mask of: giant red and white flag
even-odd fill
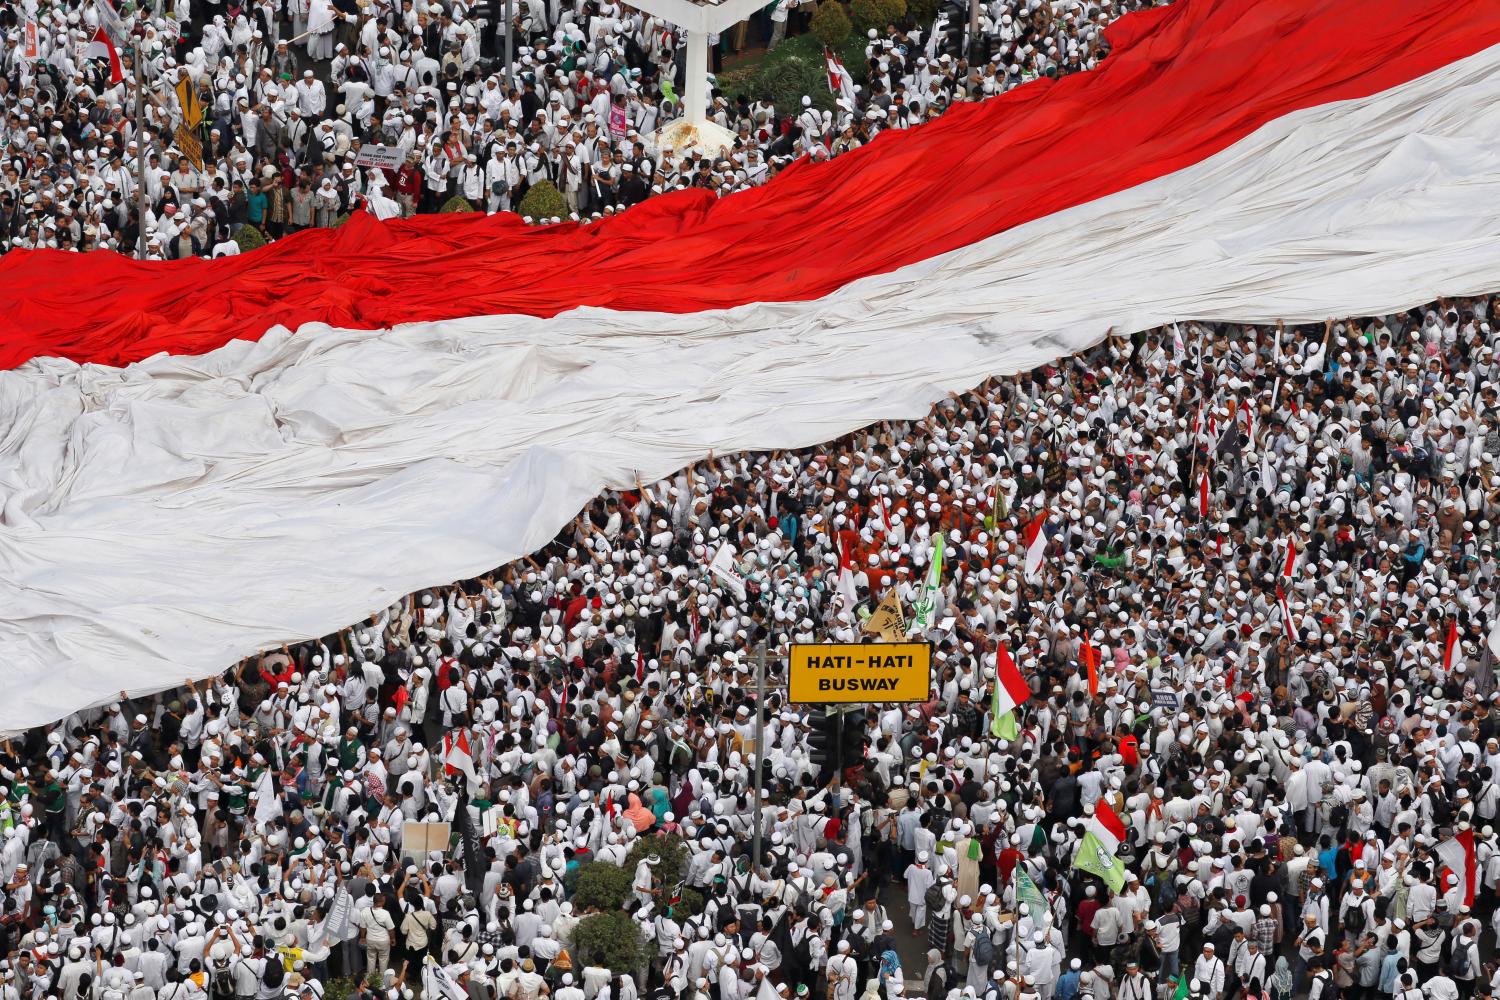
[[[0,262],[0,652],[10,693],[0,704],[0,731],[53,721],[80,707],[215,674],[252,653],[339,628],[415,589],[486,571],[546,544],[600,489],[656,480],[709,453],[808,446],[1099,342],[1102,337],[1185,321],[1308,322],[1397,311],[1438,297],[1491,291],[1500,281],[1500,10],[1494,0],[1185,0],[1127,15],[1106,30],[1112,55],[1093,71],[1026,85],[819,164],[798,162],[762,188],[720,199],[702,188],[662,195],[596,225],[529,228],[511,215],[451,214],[381,221],[360,213],[338,229],[312,229],[234,258],[141,263],[116,254],[13,251]]]

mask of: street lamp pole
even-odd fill
[[[146,173],[147,151],[144,99],[145,67],[144,56],[140,40],[132,40],[133,67],[135,82],[135,129],[137,145],[137,188],[136,195],[138,226],[137,257],[141,260],[146,260],[146,219],[147,197]]]

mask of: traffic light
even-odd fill
[[[849,784],[857,781],[865,762],[867,734],[867,709],[858,708],[851,711],[844,712],[841,718],[840,743],[841,754],[840,763],[845,783]]]
[[[809,749],[809,761],[817,770],[817,783],[820,787],[831,781],[838,767],[837,759],[839,750],[838,733],[838,717],[824,709],[816,709],[809,718],[811,729],[808,737]]]

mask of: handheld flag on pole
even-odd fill
[[[944,550],[944,534],[938,533],[935,537],[935,541],[932,559],[922,593],[914,609],[914,614],[911,626],[911,633],[920,635],[930,628],[935,608],[936,593],[940,585]]]
[[[1027,904],[1034,926],[1038,920],[1037,914],[1050,913],[1050,909],[1045,898],[1024,866],[1017,866],[1017,896],[1018,902]]]
[[[461,774],[465,775],[471,788],[479,786],[479,780],[472,755],[467,730],[460,729],[455,732],[451,731],[444,734],[444,742],[443,761],[446,773],[451,776]]]
[[[1074,861],[1074,868],[1099,876],[1114,892],[1122,891],[1125,884],[1125,868],[1117,857],[1119,845],[1125,840],[1126,830],[1120,818],[1103,798],[1095,803],[1093,815],[1079,844]]]
[[[1199,509],[1200,517],[1205,520],[1208,518],[1210,507],[1210,491],[1209,474],[1207,470],[1204,470],[1201,475],[1199,493]]]
[[[830,92],[841,98],[852,111],[856,106],[856,92],[853,78],[838,56],[825,46],[824,53]]]
[[[1450,617],[1445,639],[1443,664],[1445,673],[1451,673],[1455,653],[1459,643],[1459,633],[1456,618]]]
[[[840,568],[837,584],[837,591],[844,602],[844,609],[852,614],[859,603],[856,583],[853,570],[852,555],[840,536],[838,540],[838,549]]]
[[[1100,661],[1099,653],[1091,643],[1089,636],[1085,634],[1082,641],[1082,646],[1080,650],[1080,659],[1086,670],[1089,693],[1091,697],[1097,697],[1099,688],[1098,668]]]
[[[906,623],[899,595],[895,587],[890,587],[886,592],[875,610],[864,623],[863,629],[866,633],[873,634],[886,641],[893,642],[902,641],[906,633]]]
[[[1025,556],[1024,576],[1029,583],[1034,581],[1041,567],[1048,540],[1045,531],[1045,526],[1050,512],[1044,508],[1033,519],[1024,530]]]
[[[992,695],[992,710],[991,733],[994,738],[1013,740],[1019,735],[1017,723],[1014,714],[1015,709],[1030,697],[1031,691],[1005,645],[1002,641],[997,648],[996,678]]]
[[[1277,600],[1282,614],[1283,626],[1287,638],[1294,643],[1299,642],[1300,634],[1292,618],[1289,606],[1284,590],[1278,584],[1277,591]]]
[[[110,66],[110,85],[116,85],[124,81],[123,66],[116,46],[105,29],[101,28],[96,30],[95,34],[88,47],[86,54],[88,58],[107,58]]]

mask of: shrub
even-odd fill
[[[826,67],[820,55],[816,60],[799,54],[794,54],[778,59],[768,59],[755,75],[748,90],[757,97],[768,93],[776,107],[783,113],[795,114],[801,110],[801,97],[807,94],[819,109],[832,109],[834,99],[828,88]]]
[[[325,986],[323,1000],[345,1000],[356,992],[358,985],[354,979],[343,977],[330,980]]]
[[[898,22],[905,17],[907,8],[906,0],[851,0],[850,9],[856,26],[862,34],[871,29],[884,30],[889,24]]]
[[[851,23],[840,0],[822,0],[810,20],[810,31],[824,46],[836,50],[843,44],[852,29]]]
[[[907,14],[912,21],[923,29],[925,33],[929,31],[936,17],[941,5],[939,0],[906,0]]]
[[[258,228],[247,224],[240,228],[233,238],[242,253],[257,249],[266,245],[268,241],[264,235]]]
[[[617,866],[608,862],[591,862],[579,866],[576,887],[570,899],[577,911],[598,910],[619,910],[630,895],[634,869]]]
[[[702,893],[694,889],[683,888],[679,902],[672,909],[672,914],[675,919],[680,921],[698,915],[703,911],[705,900]]]
[[[544,222],[554,217],[566,219],[570,213],[567,203],[563,196],[550,181],[544,179],[537,182],[530,187],[516,210],[519,215],[540,222]]]
[[[659,856],[660,863],[655,866],[654,874],[658,887],[668,891],[681,881],[687,869],[688,850],[682,838],[674,834],[646,835],[637,839],[628,854],[623,868],[632,873],[641,860],[652,854]]]
[[[645,949],[639,927],[629,915],[619,910],[613,910],[584,917],[576,926],[573,933],[575,960],[588,965],[600,965],[617,974],[636,973],[645,962]]]
[[[448,213],[470,212],[474,211],[473,205],[466,199],[460,196],[455,196],[447,201],[441,208],[439,212]]]

